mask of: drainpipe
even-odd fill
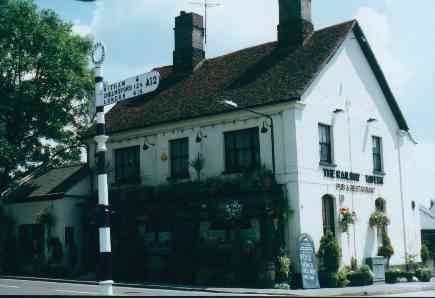
[[[398,135],[398,151],[399,171],[399,185],[401,201],[402,214],[402,218],[403,238],[404,244],[405,260],[406,263],[406,257],[408,256],[407,245],[407,235],[405,223],[405,209],[404,211],[405,206],[404,202],[403,185],[402,170],[401,149],[401,142],[404,135],[404,132],[401,130],[399,130]]]

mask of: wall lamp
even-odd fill
[[[369,118],[367,121],[367,123],[372,123],[377,122],[377,119],[373,118]]]
[[[271,135],[272,165],[272,169],[273,177],[275,178],[276,167],[275,164],[275,152],[274,131],[274,125],[273,118],[269,115],[264,113],[258,112],[249,108],[241,107],[239,107],[239,105],[233,101],[227,100],[221,100],[217,103],[230,107],[234,109],[238,109],[247,111],[257,115],[259,115],[266,118],[270,120],[270,124],[268,126],[271,130]],[[261,133],[266,133],[268,130],[267,126],[265,121],[263,122],[263,126],[261,129]]]
[[[334,110],[333,113],[336,114],[342,113],[345,111],[342,109],[338,108]]]
[[[142,147],[143,150],[145,151],[149,149],[151,147],[155,146],[155,144],[149,142],[147,138],[145,138],[144,143]]]
[[[260,131],[263,135],[264,134],[268,132],[268,130],[271,126],[271,125],[266,123],[266,121],[263,121],[262,127]]]
[[[207,138],[207,135],[204,135],[202,131],[199,131],[197,134],[196,139],[196,143],[198,143],[202,142],[202,140],[203,138]]]

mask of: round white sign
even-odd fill
[[[94,64],[102,64],[105,58],[105,49],[104,45],[100,42],[97,42],[94,46],[92,50],[92,60]]]

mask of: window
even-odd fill
[[[30,261],[36,256],[42,256],[45,248],[44,243],[45,243],[44,238],[45,233],[43,225],[39,224],[25,224],[19,226],[19,230],[20,250],[21,254],[20,255],[23,259],[24,263]]]
[[[185,178],[189,177],[189,173],[188,169],[189,165],[188,140],[188,138],[179,139],[170,141],[170,162],[171,178]]]
[[[323,163],[327,163],[331,164],[332,162],[332,156],[331,135],[331,130],[330,126],[322,124],[319,124],[319,138],[320,158],[320,162]]]
[[[260,162],[260,157],[259,138],[258,127],[248,129],[224,133],[225,151],[225,167],[227,172],[239,172],[248,170],[259,166]]]
[[[70,227],[68,226],[66,227],[65,228],[65,244],[68,248],[69,247],[73,245],[74,245],[74,227]]]
[[[323,232],[325,236],[328,232],[331,232],[335,237],[335,213],[334,202],[334,198],[330,196],[324,196],[322,199],[322,205],[323,227]]]
[[[139,152],[139,146],[130,147],[121,149],[115,150],[115,175],[116,175],[115,179],[117,184],[134,184],[140,182],[140,175]]]
[[[379,137],[372,136],[373,144],[373,170],[376,172],[381,172],[383,171],[382,156],[382,139]]]

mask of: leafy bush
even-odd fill
[[[347,278],[347,273],[348,275],[349,271],[347,267],[342,268],[337,274],[337,287],[339,288],[346,287],[350,282]]]
[[[415,277],[415,273],[411,272],[408,272],[404,271],[403,273],[402,271],[400,277],[406,278],[408,282],[412,282],[414,277]]]
[[[424,282],[430,282],[432,273],[431,269],[427,267],[421,267],[416,269],[416,277],[417,277],[419,281]]]
[[[389,219],[385,214],[384,212],[378,210],[374,212],[373,212],[370,217],[369,219],[369,223],[371,227],[375,227],[375,226],[379,227],[383,227],[388,225],[390,224],[390,220]]]
[[[391,241],[387,233],[383,231],[382,236],[382,245],[378,250],[378,256],[384,256],[386,259],[388,264],[391,257],[394,253],[394,249],[391,243]]]
[[[334,288],[338,287],[338,273],[334,272],[319,271],[319,282],[321,287],[324,288]]]
[[[397,283],[399,278],[401,277],[402,273],[399,269],[390,269],[392,270],[387,270],[385,273],[385,282],[388,283],[392,284]]]
[[[277,282],[283,282],[288,281],[290,269],[291,261],[290,259],[286,254],[277,257],[277,265],[276,278]]]
[[[350,268],[353,272],[354,271],[358,270],[358,263],[356,258],[354,257],[351,258]]]
[[[279,283],[274,285],[274,289],[283,289],[287,290],[291,288],[290,287],[288,283]]]
[[[370,269],[367,265],[363,265],[356,271],[351,271],[347,274],[347,278],[350,282],[349,286],[362,286],[369,285],[373,284],[374,276]]]
[[[338,242],[335,237],[330,231],[326,235],[321,238],[319,250],[317,255],[319,259],[319,270],[328,273],[337,273],[339,269],[341,256],[340,252],[340,248]]]
[[[428,247],[426,243],[423,243],[421,247],[421,251],[420,252],[422,261],[425,263],[426,261],[430,259],[430,252]]]

